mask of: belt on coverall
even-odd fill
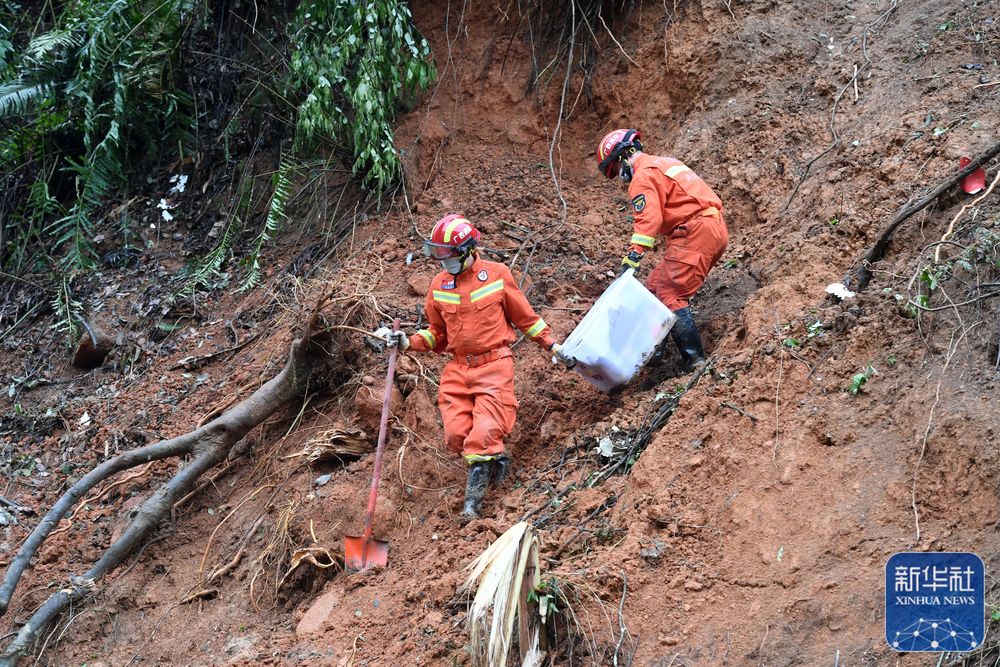
[[[503,346],[478,355],[472,355],[456,356],[454,360],[462,362],[469,367],[478,367],[497,360],[514,356],[508,346]]]

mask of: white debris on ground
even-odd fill
[[[843,300],[853,298],[856,294],[848,289],[843,283],[832,283],[826,287],[826,293],[831,294]]]

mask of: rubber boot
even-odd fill
[[[689,370],[693,369],[705,363],[704,352],[698,330],[695,324],[689,307],[685,307],[673,312],[677,318],[670,332],[672,339],[677,346],[683,360]]]
[[[478,461],[470,464],[465,499],[462,514],[466,520],[480,517],[483,502],[490,480],[492,461]]]
[[[508,476],[510,472],[511,460],[507,455],[501,454],[496,457],[491,463],[491,477],[490,484],[496,486],[503,482]]]

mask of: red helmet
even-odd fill
[[[616,129],[605,135],[599,144],[597,151],[598,167],[602,174],[609,178],[613,178],[617,175],[619,163],[633,153],[642,150],[641,133],[635,129]]]
[[[439,260],[466,255],[470,251],[477,246],[481,236],[480,232],[465,218],[458,214],[449,214],[437,222],[432,230],[430,238],[424,244],[424,254]]]

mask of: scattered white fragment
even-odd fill
[[[182,193],[185,191],[189,176],[184,174],[179,175],[175,175],[170,178],[170,182],[175,184],[168,192],[168,194],[176,192],[177,193]]]
[[[86,425],[90,423],[91,419],[89,413],[85,411],[78,422],[82,425]]]
[[[608,436],[599,440],[598,446],[599,454],[605,458],[611,458],[614,453],[614,446],[612,441]]]
[[[841,299],[849,299],[855,297],[855,293],[849,290],[846,286],[841,283],[832,283],[827,286],[825,291]]]
[[[166,210],[162,210],[162,219],[167,222],[171,221],[172,220],[174,216]]]

